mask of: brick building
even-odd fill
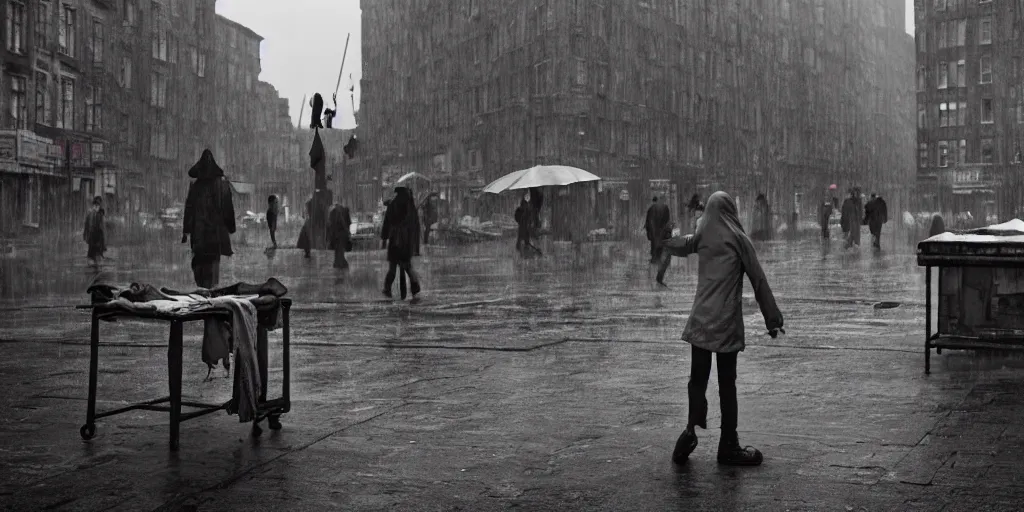
[[[1024,24],[1024,0],[949,0],[916,2],[918,184],[926,210],[956,213],[970,211],[980,222],[991,216],[1020,216],[1024,166],[1021,153],[1024,149]]]
[[[256,150],[277,147],[282,155],[292,151],[286,103],[271,86],[258,82],[260,35],[215,13],[215,0],[4,0],[2,4],[4,49],[1,53],[0,101],[3,105],[0,159],[0,231],[10,234],[26,226],[64,225],[83,213],[92,195],[105,195],[108,213],[132,218],[137,211],[151,212],[183,202],[188,184],[187,171],[206,147],[211,149],[238,191],[241,209],[257,205],[256,184],[295,167]]]
[[[524,0],[494,2],[438,0],[400,4],[363,1],[363,67],[360,137],[365,152],[356,179],[364,190],[410,170],[432,174],[450,192],[455,207],[472,204],[472,191],[504,173],[542,163],[559,162],[578,166],[604,177],[595,212],[600,224],[618,218],[635,227],[652,191],[671,194],[675,212],[689,195],[723,188],[737,196],[743,209],[760,190],[767,193],[777,212],[809,211],[830,183],[880,191],[896,212],[906,200],[913,180],[913,41],[904,31],[905,12],[896,2],[820,0],[807,1],[773,0],[756,9],[710,0],[651,2]],[[625,207],[618,199],[631,198]]]

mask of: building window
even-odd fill
[[[918,129],[924,129],[926,128],[925,124],[926,120],[926,107],[922,104],[918,104],[918,112],[917,125]]]
[[[166,61],[168,60],[167,53],[167,32],[163,28],[154,30],[152,41],[152,58],[157,60]]]
[[[60,21],[58,39],[59,52],[70,57],[75,57],[76,19],[76,10],[70,6],[62,4],[60,11]]]
[[[1024,124],[1024,105],[1018,105],[1016,108],[1016,113],[1017,123],[1020,124]]]
[[[967,103],[965,102],[960,102],[957,110],[958,114],[957,124],[960,126],[964,126],[966,117]]]
[[[928,167],[928,143],[919,143],[919,152],[918,156],[919,162],[919,167],[924,168]]]
[[[979,20],[979,44],[992,44],[992,17],[984,17]]]
[[[60,101],[58,109],[58,128],[70,130],[74,129],[74,79],[65,77],[60,81]]]
[[[959,74],[959,67],[957,62],[952,62],[948,62],[948,86],[951,88],[956,88],[959,82],[958,78]]]
[[[50,3],[45,1],[40,1],[37,5],[37,13],[35,23],[35,27],[36,47],[49,50],[50,18]]]
[[[957,79],[957,87],[966,87],[966,65],[965,60],[960,59],[957,63],[956,73]]]
[[[150,125],[150,155],[159,158],[166,158],[167,152],[167,137],[161,126],[155,125]]]
[[[136,0],[123,0],[124,25],[130,27],[135,27],[137,20],[137,11]]]
[[[35,107],[36,111],[35,116],[35,124],[51,125],[52,107],[51,98],[47,74],[42,72],[36,72]]]
[[[982,99],[981,104],[981,124],[990,124],[994,123],[993,99]]]
[[[25,9],[25,4],[20,1],[10,0],[7,5],[6,31],[7,35],[7,49],[14,53],[23,53],[25,49],[25,24],[26,20]]]
[[[994,141],[990,138],[982,138],[980,142],[981,163],[986,164],[990,164],[995,163]]]
[[[946,62],[940,62],[938,65],[938,89],[946,89],[948,85],[948,68]]]
[[[575,79],[578,86],[586,86],[588,82],[587,78],[587,62],[582,59],[576,59],[576,75]]]
[[[980,56],[980,77],[979,82],[982,84],[987,84],[992,83],[992,62],[990,56]]]
[[[957,25],[957,45],[961,47],[965,46],[966,42],[966,30],[967,20],[960,20],[956,23]]]
[[[103,21],[98,18],[94,18],[92,24],[92,30],[90,43],[93,62],[95,64],[99,64],[103,62],[104,50],[104,28]]]
[[[938,11],[945,11],[946,9],[946,0],[935,0],[935,10]]]
[[[31,227],[39,227],[41,212],[41,180],[36,176],[29,176],[24,191],[24,213],[22,219],[23,225]]]
[[[205,77],[206,59],[206,55],[200,52],[198,55],[197,72],[198,77]]]
[[[86,121],[85,131],[98,131],[102,129],[102,88],[94,86],[89,86],[87,90],[86,103]]]
[[[948,167],[949,153],[948,141],[943,140],[938,142],[938,166],[942,168]]]
[[[151,74],[151,101],[149,105],[159,107],[166,107],[167,76],[155,72]]]
[[[181,17],[181,0],[169,0],[171,14],[175,17]]]
[[[132,61],[130,57],[124,56],[122,60],[119,77],[119,83],[124,89],[132,89]]]
[[[10,126],[14,129],[27,129],[27,81],[26,77],[20,76],[11,76],[10,118],[11,120]]]
[[[949,117],[949,121],[948,126],[958,126],[958,102],[950,102],[948,105]]]
[[[922,31],[918,32],[917,37],[917,46],[918,52],[923,53],[927,51],[927,44],[926,31]]]
[[[939,107],[939,127],[945,127],[949,126],[949,120],[948,103],[941,103]]]
[[[957,159],[960,164],[967,164],[967,151],[966,140],[962,139],[959,140],[958,153]]]
[[[920,92],[924,91],[926,86],[926,75],[924,66],[918,66],[917,75],[917,91]]]

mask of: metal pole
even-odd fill
[[[343,53],[343,59],[341,65],[341,69],[339,70],[339,74],[334,94],[336,95],[340,87],[340,83],[342,79],[344,66],[347,54],[347,50],[349,43],[350,36],[350,32],[347,36]]]

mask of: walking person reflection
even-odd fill
[[[691,313],[681,338],[692,345],[691,372],[688,385],[689,409],[687,425],[677,441],[672,458],[675,463],[684,463],[699,443],[693,427],[706,428],[708,407],[706,392],[712,364],[712,354],[716,354],[722,415],[721,434],[717,458],[721,464],[743,466],[760,464],[764,458],[757,449],[740,446],[737,433],[738,411],[736,384],[738,354],[745,349],[742,303],[742,277],[746,274],[752,286],[767,328],[773,337],[782,331],[783,319],[759,262],[752,243],[745,233],[737,215],[737,208],[732,198],[724,192],[717,192],[710,197],[694,234],[672,238],[666,242],[663,261],[675,256],[686,257],[695,252],[698,256],[698,284]],[[659,268],[659,281],[664,277]]]

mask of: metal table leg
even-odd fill
[[[930,341],[931,319],[932,283],[932,277],[931,266],[926,266],[926,320],[925,353],[925,375],[930,374],[930,355],[931,345]]]
[[[90,342],[90,362],[87,413],[86,423],[80,429],[80,435],[84,440],[88,440],[94,437],[95,430],[97,388],[98,373],[99,315],[94,309],[92,312]]]
[[[179,321],[171,321],[168,351],[168,377],[170,396],[170,447],[171,451],[177,451],[179,446],[179,430],[181,419],[182,364],[183,338],[183,324]]]

